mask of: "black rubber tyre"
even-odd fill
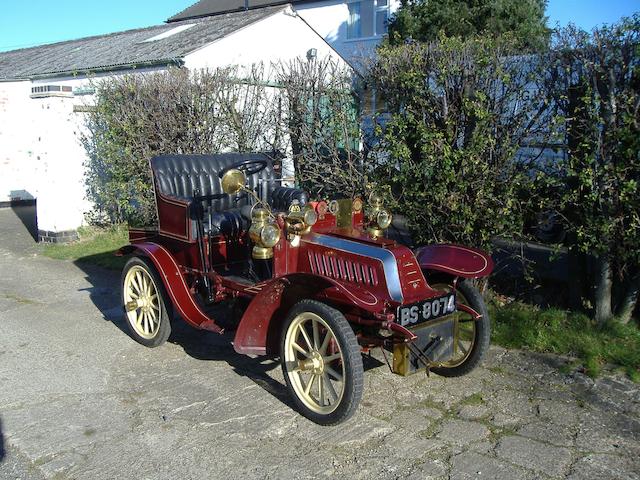
[[[132,338],[143,345],[151,348],[156,347],[166,342],[171,333],[171,324],[173,311],[172,307],[168,302],[168,296],[161,279],[152,263],[146,258],[133,256],[125,264],[121,277],[121,300],[124,310],[126,323]]]
[[[363,367],[361,351],[354,332],[341,312],[319,301],[306,299],[294,304],[283,324],[281,336],[281,363],[284,376],[290,394],[299,412],[312,421],[321,425],[334,425],[346,421],[354,414],[361,400],[363,388]]]
[[[430,369],[436,374],[447,377],[456,377],[464,375],[470,372],[480,364],[488,349],[490,344],[490,320],[487,308],[482,296],[476,287],[468,280],[462,280],[457,283],[458,301],[466,302],[467,305],[483,316],[480,319],[475,321],[475,324],[469,324],[474,327],[471,335],[473,340],[470,350],[458,361],[452,361],[450,366],[445,365]],[[468,314],[459,311],[458,318],[460,324],[467,324],[467,322],[474,322]]]

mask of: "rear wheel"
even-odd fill
[[[148,347],[155,347],[164,343],[168,338],[171,332],[171,306],[166,304],[167,296],[163,285],[153,265],[146,259],[138,257],[133,257],[126,263],[121,277],[122,295],[122,302],[125,312],[128,327],[132,337],[140,343]]]
[[[468,280],[463,280],[458,282],[456,289],[456,300],[458,304],[466,305],[482,316],[475,320],[469,313],[459,310],[454,314],[454,340],[453,344],[454,352],[452,358],[439,366],[431,369],[435,373],[447,377],[455,377],[467,374],[480,364],[490,344],[490,321],[487,308],[481,294],[475,286]],[[450,291],[454,288],[450,284],[436,284],[431,287],[438,290]]]
[[[302,300],[293,307],[283,325],[281,344],[281,360],[283,372],[287,386],[298,409],[304,416],[321,425],[331,425],[340,423],[351,417],[356,410],[361,399],[363,387],[363,367],[359,344],[352,329],[341,312],[320,302],[312,300]]]

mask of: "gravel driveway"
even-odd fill
[[[484,366],[465,378],[448,379],[420,374],[405,379],[392,374],[377,356],[366,359],[365,394],[359,411],[351,421],[338,427],[318,427],[298,415],[289,405],[277,360],[236,356],[228,338],[179,326],[169,344],[149,350],[132,341],[125,332],[118,304],[118,274],[41,257],[14,210],[0,208],[0,478],[112,479],[297,478],[342,477],[346,478],[555,479],[639,479],[640,470],[640,389],[624,378],[610,376],[594,382],[579,373],[561,374],[557,368],[565,362],[557,357],[492,348]]]

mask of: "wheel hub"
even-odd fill
[[[322,375],[324,372],[324,361],[320,351],[314,350],[307,359],[299,361],[300,370],[309,371],[315,375]]]

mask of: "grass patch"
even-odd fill
[[[493,323],[492,342],[508,348],[522,348],[538,352],[548,352],[573,356],[581,362],[587,374],[592,377],[598,376],[604,364],[613,364],[622,368],[634,382],[640,382],[640,330],[634,325],[625,325],[615,322],[599,327],[584,314],[568,312],[556,309],[542,309],[518,302],[502,306],[491,305]]]
[[[71,261],[96,265],[106,268],[116,270],[122,269],[126,260],[122,257],[117,257],[113,254],[121,247],[129,243],[128,236],[128,230],[126,226],[122,225],[105,229],[90,227],[83,227],[78,230],[79,240],[68,244],[48,244],[43,247],[43,254],[54,259]]]
[[[470,405],[471,406],[483,405],[486,403],[484,399],[480,393],[475,393],[465,398],[460,402],[459,403],[460,406]]]

